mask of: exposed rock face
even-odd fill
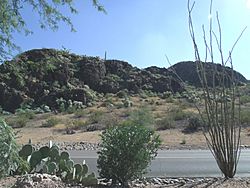
[[[79,70],[76,74],[80,81],[82,81],[86,84],[92,89],[99,91],[101,91],[100,84],[101,80],[103,80],[106,74],[106,68],[103,60],[97,59],[99,58],[93,59],[85,59],[85,58],[77,62]]]
[[[104,93],[115,93],[126,88],[130,93],[137,93],[141,90],[150,90],[154,92],[164,92],[166,91],[181,92],[183,89],[175,76],[170,70],[165,68],[151,67],[142,70],[135,67],[124,61],[112,60],[105,60],[95,57],[80,56],[68,52],[51,49],[35,49],[22,53],[11,61],[6,62],[0,66],[0,106],[6,110],[13,112],[22,104],[27,101],[33,101],[33,105],[37,106],[45,104],[54,109],[57,108],[56,99],[61,98],[79,101],[85,104],[94,99],[95,92]],[[182,62],[173,66],[178,74],[183,80],[199,87],[199,81],[194,62]],[[241,74],[237,73],[240,81],[245,83],[246,79]]]

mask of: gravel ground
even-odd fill
[[[161,188],[165,187],[170,188],[175,188],[179,187],[188,188],[250,188],[250,178],[235,178],[226,180],[222,178],[149,178],[142,179],[133,181],[130,187],[141,188]],[[0,180],[0,188],[11,188],[9,187],[18,188],[74,188],[80,188],[84,186],[78,185],[74,185],[64,184],[58,177],[45,174],[33,174],[31,175],[10,177]],[[105,183],[101,180],[99,180],[99,185],[97,186],[102,188],[106,187],[110,187],[110,183]]]
[[[99,146],[100,145],[95,143],[81,142],[53,142],[53,144],[56,144],[60,149],[61,150],[97,150]],[[34,144],[34,146],[37,150],[38,149],[43,146],[47,145],[48,147],[48,143],[36,143],[38,144]]]
[[[98,150],[100,144],[98,143],[80,142],[54,142],[52,143],[58,145],[61,150]],[[159,149],[170,150],[198,150],[196,149],[203,150],[208,149],[208,148],[204,146],[186,145],[179,145],[178,147],[174,146],[171,146],[163,145],[159,147],[161,148]],[[38,144],[33,144],[36,149],[38,149],[43,146],[47,145],[48,147],[48,143],[36,143]],[[246,145],[241,145],[241,149],[250,149],[250,146]]]

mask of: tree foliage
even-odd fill
[[[13,51],[20,50],[19,46],[14,43],[13,38],[13,33],[21,33],[27,35],[33,33],[27,26],[26,21],[22,14],[22,10],[26,7],[30,7],[30,11],[31,10],[39,15],[39,24],[42,29],[49,28],[47,29],[57,30],[60,22],[66,23],[71,29],[71,31],[75,31],[75,30],[70,18],[63,13],[60,9],[62,7],[66,7],[70,10],[71,14],[75,14],[78,12],[76,8],[73,3],[73,0],[1,0],[0,11],[0,62],[5,60],[12,55]],[[92,0],[94,6],[100,11],[105,12],[105,10],[103,6],[99,4],[98,0]]]
[[[0,119],[0,178],[10,175],[12,175],[18,171],[20,170],[20,172],[21,172],[23,168],[27,168],[27,167],[24,161],[19,157],[18,152],[19,148],[17,144],[15,139],[15,135],[12,128],[8,125],[6,123],[3,119]]]

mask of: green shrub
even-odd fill
[[[134,124],[139,125],[141,125],[145,127],[152,127],[152,126],[154,123],[154,119],[151,112],[150,111],[147,107],[142,107],[136,110],[132,110],[134,111],[130,112],[129,121],[130,121]]]
[[[201,127],[202,129],[203,124],[201,119],[200,118],[196,116],[193,116],[189,118],[187,127],[184,129],[184,132],[188,132],[187,133],[191,132],[195,132],[199,130]]]
[[[48,119],[47,120],[43,125],[45,127],[53,127],[59,123],[60,123],[60,120],[57,118],[52,117]]]
[[[77,118],[84,117],[86,116],[88,111],[84,109],[79,109],[75,111],[74,114]]]
[[[116,114],[112,113],[108,113],[100,119],[99,123],[103,125],[104,127],[109,128],[113,126],[118,124],[119,123],[119,119]]]
[[[128,95],[128,91],[126,90],[122,90],[116,93],[117,98],[118,97],[121,98],[126,98]]]
[[[250,125],[250,110],[242,110],[241,113],[241,123],[246,125]]]
[[[89,124],[92,124],[97,123],[103,118],[104,112],[100,111],[94,111],[94,112],[90,114],[88,121]]]
[[[0,119],[0,178],[2,178],[9,175],[12,175],[18,170],[20,170],[27,167],[26,163],[19,157],[18,152],[19,148],[15,140],[15,135],[12,128],[8,125],[6,123],[3,119]]]
[[[77,107],[75,106],[71,106],[67,108],[65,112],[69,114],[72,114],[76,112],[77,111]]]
[[[158,130],[165,130],[175,128],[175,122],[172,117],[168,116],[164,117],[164,118],[157,121],[156,122],[155,129]]]
[[[146,128],[142,126],[138,126],[135,124],[131,124],[126,126],[124,125],[116,126],[107,130],[106,132],[101,135],[102,141],[100,145],[102,149],[98,153],[97,168],[98,166],[100,176],[107,180],[111,179],[114,186],[120,183],[124,187],[128,187],[128,182],[135,179],[140,177],[147,172],[146,168],[147,168],[150,162],[157,154],[157,150],[160,145],[160,141],[159,136],[156,136],[153,131]]]
[[[108,98],[104,100],[104,102],[100,105],[103,107],[113,107],[114,105],[113,99],[112,98]]]
[[[124,103],[120,102],[119,102],[115,104],[115,107],[118,109],[120,109],[124,107]]]
[[[28,119],[34,119],[35,118],[35,114],[34,111],[30,110],[27,110],[23,111],[17,112],[17,114],[20,118],[21,117]]]
[[[174,121],[183,120],[187,118],[188,118],[189,114],[188,113],[183,111],[182,109],[177,107],[178,108],[174,108],[170,110],[169,115],[170,116],[172,117]]]
[[[124,98],[126,99],[122,100],[124,107],[129,108],[127,107],[132,107],[133,106],[133,102],[128,98]]]
[[[162,93],[160,97],[160,98],[165,99],[172,98],[173,96],[172,92],[168,91],[165,91],[167,92]]]
[[[168,103],[173,103],[174,101],[174,100],[173,96],[171,96],[167,98],[164,100]]]
[[[20,109],[16,111],[16,116],[12,118],[7,120],[7,123],[13,128],[20,128],[25,127],[30,119],[34,119],[35,118],[35,114],[34,112],[29,110],[24,110]]]
[[[7,120],[7,123],[13,128],[21,128],[26,126],[28,121],[28,119],[24,116],[16,116],[18,117],[14,117],[12,118]]]
[[[143,99],[147,99],[148,97],[149,96],[145,93],[146,92],[142,90],[139,92],[139,96]]]
[[[250,103],[250,96],[248,95],[243,95],[242,97],[241,95],[240,102],[242,104]]]
[[[76,120],[71,123],[73,124],[72,127],[67,127],[70,128],[77,129],[78,130],[79,129],[86,128],[87,123],[85,122],[87,121],[80,120]]]

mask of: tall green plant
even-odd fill
[[[119,183],[124,187],[128,187],[128,182],[136,178],[140,177],[147,172],[146,168],[147,168],[151,161],[157,154],[157,150],[160,145],[160,141],[159,136],[155,135],[153,131],[146,128],[142,126],[134,124],[127,125],[122,125],[113,127],[107,130],[105,133],[101,135],[102,141],[101,145],[101,149],[98,153],[97,167],[99,168],[99,172],[100,176],[108,180],[112,179],[112,183],[115,187]]]

